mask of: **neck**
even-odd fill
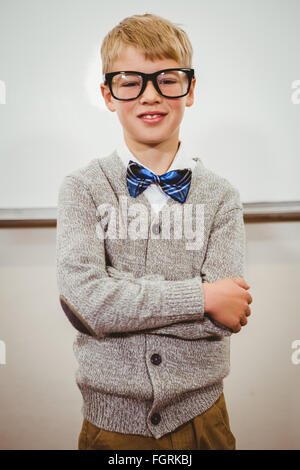
[[[125,137],[124,139],[126,144],[130,151],[140,163],[150,169],[154,174],[161,175],[167,172],[171,165],[176,155],[179,148],[180,143],[177,138],[174,142],[163,142],[157,145],[147,145],[136,142],[132,142]]]

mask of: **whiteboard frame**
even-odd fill
[[[300,201],[289,201],[287,202],[267,202],[243,203],[244,215],[244,219],[245,223],[271,222],[300,221]],[[57,208],[53,207],[47,208],[4,208],[0,209],[0,228],[27,227],[56,227],[57,221]]]

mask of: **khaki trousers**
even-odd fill
[[[158,439],[134,434],[125,434],[106,430],[98,427],[88,421],[84,418],[80,434],[78,440],[78,450],[122,450],[126,449],[133,450],[236,450],[236,440],[230,429],[229,419],[223,392],[218,400],[205,412]]]

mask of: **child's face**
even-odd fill
[[[178,142],[179,136],[179,129],[184,113],[185,107],[193,105],[194,97],[194,86],[197,79],[193,78],[189,94],[180,98],[172,99],[166,98],[159,94],[154,87],[153,83],[149,80],[143,94],[136,99],[131,101],[121,101],[113,98],[107,85],[100,84],[102,94],[108,109],[113,112],[117,112],[120,121],[123,127],[125,142],[133,147],[158,144],[163,142],[173,144]],[[114,62],[111,72],[118,71],[128,70],[147,73],[153,73],[160,70],[183,66],[172,59],[165,59],[153,61],[145,60],[143,53],[132,46],[125,46],[122,54],[118,61]],[[137,116],[146,111],[152,110],[167,113],[161,122],[155,123],[145,123]]]

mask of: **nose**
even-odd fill
[[[144,91],[140,97],[142,101],[146,101],[144,100],[150,101],[156,99],[161,99],[162,97],[157,91],[152,81],[150,80],[148,80],[147,84]]]

